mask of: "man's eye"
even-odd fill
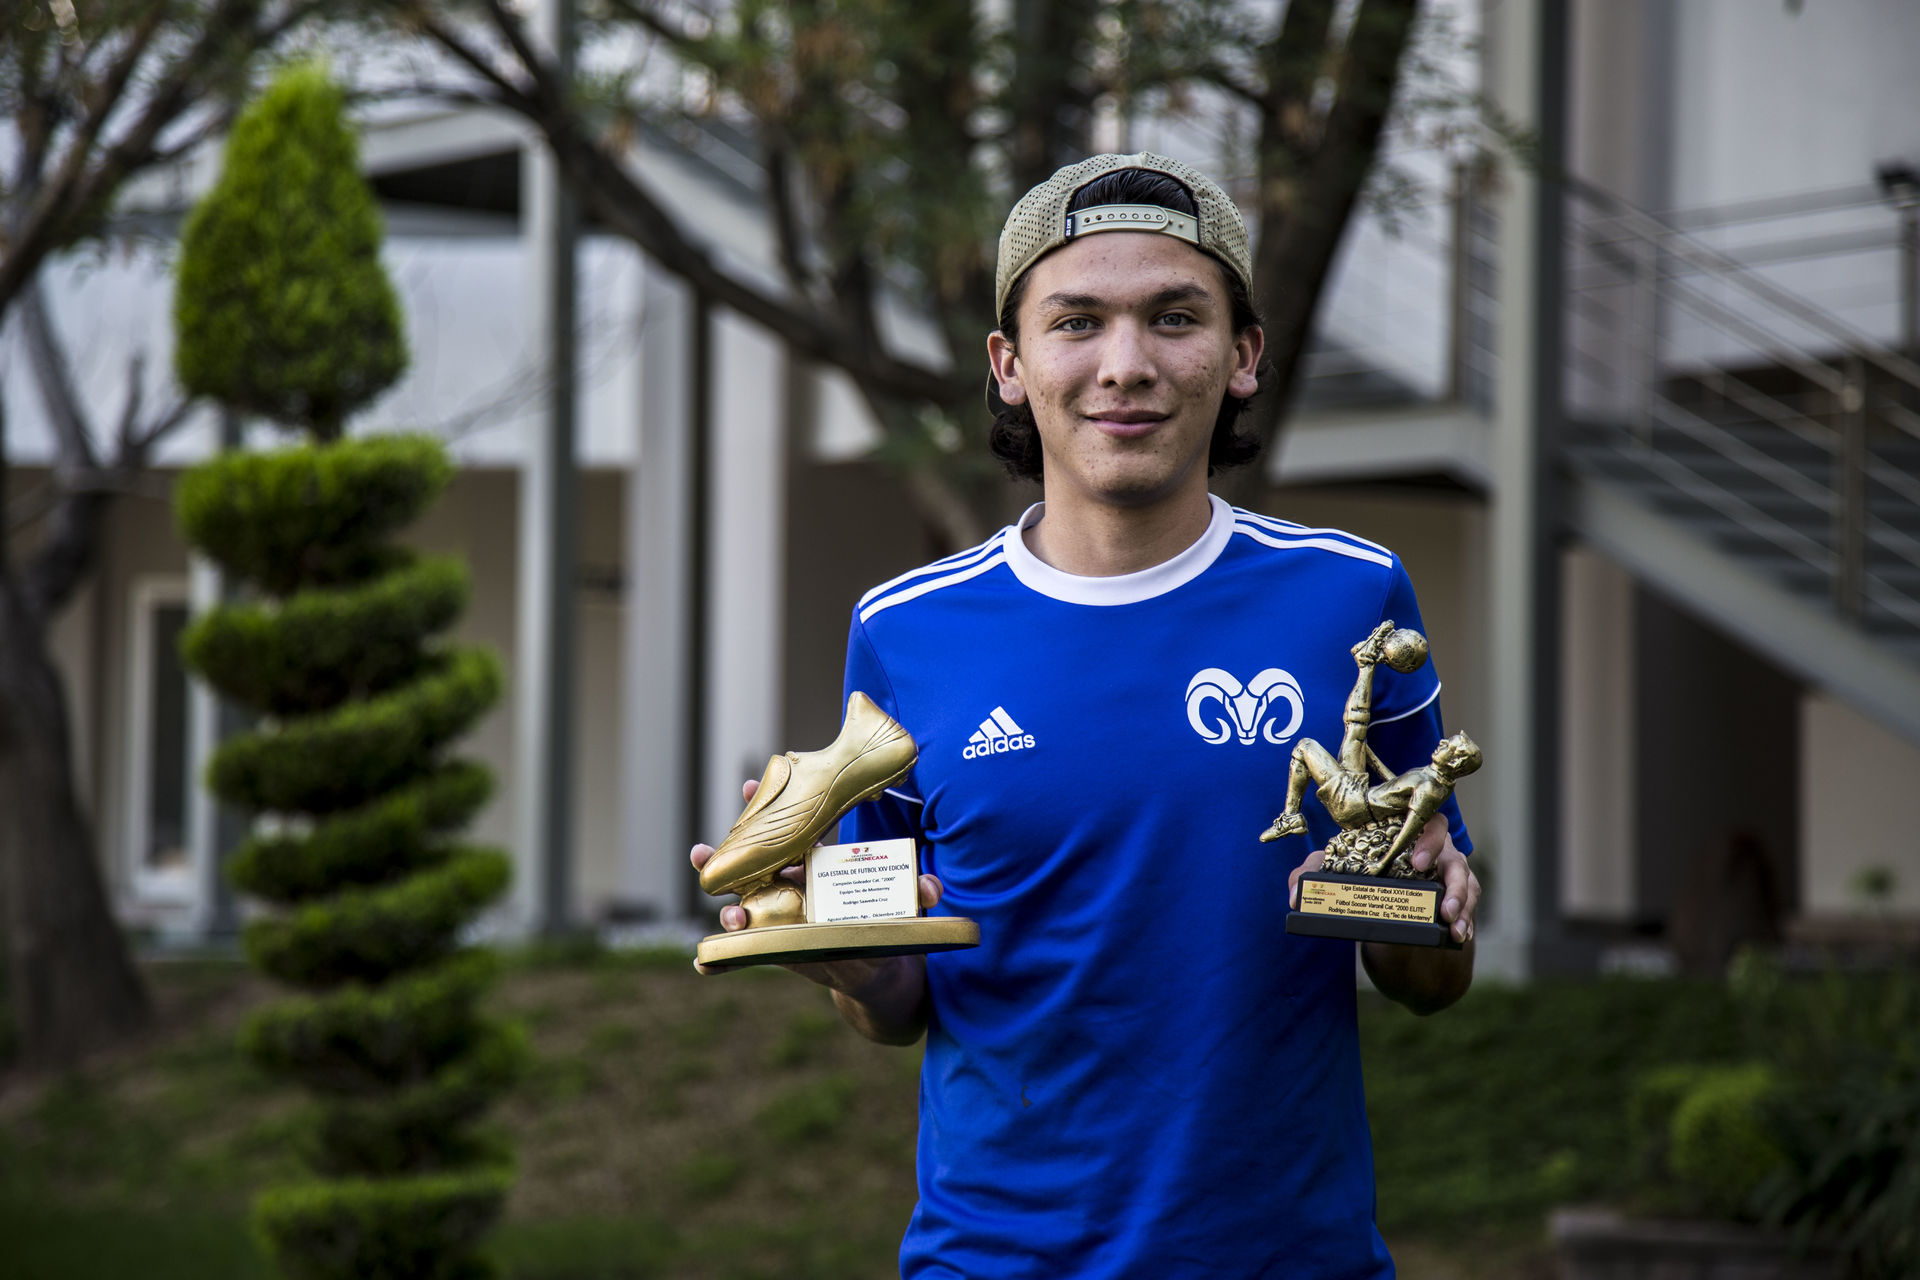
[[[1065,317],[1055,325],[1057,329],[1068,332],[1084,332],[1090,329],[1093,323],[1089,317],[1079,316]]]
[[[1183,313],[1169,313],[1159,318],[1159,324],[1175,327],[1188,327],[1195,323],[1194,318],[1190,315]]]

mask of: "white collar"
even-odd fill
[[[1044,513],[1044,501],[1028,508],[1008,532],[1004,540],[1006,560],[1017,579],[1032,590],[1067,603],[1097,606],[1108,606],[1135,603],[1167,593],[1200,575],[1216,560],[1232,536],[1234,518],[1232,506],[1217,495],[1208,494],[1212,514],[1206,530],[1194,543],[1168,560],[1136,572],[1111,576],[1083,576],[1066,573],[1040,560],[1027,546],[1021,532],[1039,522]]]

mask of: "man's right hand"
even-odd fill
[[[912,1044],[924,1031],[926,1019],[925,961],[923,956],[900,956],[791,964],[781,966],[833,991],[836,1005],[852,1026],[870,1039],[886,1044]],[[944,891],[940,880],[925,873],[918,878],[918,896],[923,911],[937,905]],[[730,932],[747,928],[748,918],[745,909],[736,903],[720,908],[721,927]],[[700,842],[690,850],[690,860],[697,873],[715,853],[715,847]],[[794,865],[779,873],[804,891],[804,867]],[[760,783],[750,779],[742,785],[743,801],[750,802]],[[697,964],[696,968],[705,975],[727,971]]]

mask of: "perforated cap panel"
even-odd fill
[[[1132,154],[1101,154],[1062,168],[1023,196],[1008,217],[1000,237],[996,276],[995,317],[1001,315],[1013,283],[1041,256],[1065,243],[1067,207],[1076,192],[1100,176],[1119,170],[1134,168],[1165,174],[1185,186],[1194,199],[1198,213],[1200,247],[1223,261],[1252,296],[1252,276],[1248,235],[1238,207],[1214,181],[1185,163],[1146,152]]]

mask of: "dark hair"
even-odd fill
[[[1151,170],[1125,169],[1105,174],[1075,192],[1068,205],[1069,211],[1109,204],[1150,204],[1197,216],[1197,205],[1186,187],[1171,177]],[[1030,406],[1005,404],[996,416],[989,435],[989,449],[1015,479],[1041,480],[1044,471],[1039,432]],[[1262,446],[1257,436],[1237,430],[1237,424],[1249,401],[1229,395],[1223,397],[1209,446],[1208,474],[1242,465],[1254,460]],[[1246,287],[1224,263],[1217,263],[1230,298],[1232,327],[1235,334],[1262,323]],[[1026,290],[1030,268],[1014,281],[997,324],[1001,333],[1016,348],[1019,340],[1017,314]],[[1264,383],[1267,367],[1264,357],[1257,373]]]

